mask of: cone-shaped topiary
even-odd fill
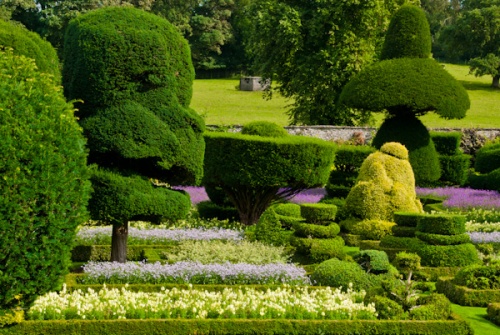
[[[73,114],[74,106],[66,102],[61,89],[48,74],[38,71],[34,60],[23,56],[16,56],[9,50],[0,52],[0,138],[0,170],[2,174],[0,181],[0,316],[4,316],[6,310],[13,308],[28,309],[38,295],[60,289],[70,264],[70,255],[77,227],[88,219],[86,208],[90,190],[86,160],[85,140]]]
[[[420,150],[421,160],[409,159],[415,171],[415,179],[419,185],[426,185],[439,179],[440,175],[437,152],[431,143],[430,134],[423,137],[428,140],[424,146],[411,144],[415,141],[420,141],[422,137],[410,132],[406,138],[392,136],[391,132],[398,133],[393,128],[405,127],[408,131],[410,127],[404,124],[413,117],[430,112],[434,112],[446,119],[459,119],[464,117],[470,106],[470,102],[466,90],[433,59],[427,58],[430,54],[430,36],[429,25],[425,22],[425,15],[420,8],[413,6],[404,6],[393,16],[382,53],[383,60],[363,70],[345,86],[340,96],[340,102],[352,108],[377,112],[388,112],[387,125],[383,124],[381,128],[382,132],[377,132],[374,142],[378,147],[388,141],[397,141],[408,147],[411,157],[414,146]],[[413,119],[412,123],[422,129],[421,124]]]
[[[364,161],[361,167],[356,184],[351,190],[346,199],[346,203],[344,209],[353,217],[362,220],[383,220],[392,221],[394,211],[423,212],[422,207],[416,196],[413,172],[410,164],[408,160],[400,157],[406,157],[406,148],[398,143],[390,142],[383,145],[379,151],[372,154]]]
[[[203,171],[204,142],[203,138],[204,124],[202,119],[188,107],[191,99],[194,74],[188,43],[169,22],[157,16],[134,8],[108,7],[80,15],[69,23],[65,37],[63,79],[66,95],[71,99],[83,99],[79,106],[79,116],[89,143],[89,162],[97,164],[103,171],[97,170],[92,178],[95,191],[90,202],[90,211],[94,219],[113,223],[112,254],[110,260],[124,262],[126,258],[126,243],[129,220],[144,218],[157,221],[163,218],[177,219],[188,214],[189,200],[187,195],[154,186],[148,179],[156,179],[164,183],[194,185],[200,182]]]
[[[39,35],[11,22],[0,20],[0,46],[14,49],[14,54],[21,55],[34,59],[39,71],[53,75],[56,84],[60,85],[61,81],[61,71],[59,66],[59,62],[57,54],[55,50],[50,43],[42,39]]]
[[[399,58],[429,58],[431,55],[431,41],[430,28],[425,13],[419,7],[408,5],[404,5],[393,15],[386,34],[384,44],[380,58],[381,60]]]

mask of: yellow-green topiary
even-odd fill
[[[394,211],[418,212],[423,212],[422,206],[416,197],[415,188],[415,180],[412,168],[408,160],[408,152],[404,146],[398,143],[390,142],[383,145],[380,150],[368,156],[361,166],[359,175],[355,185],[351,190],[346,199],[345,210],[353,217],[363,220],[383,220],[392,221]]]

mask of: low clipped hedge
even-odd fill
[[[500,290],[493,290],[489,289],[485,290],[478,290],[469,288],[455,284],[453,278],[446,278],[442,277],[437,280],[436,285],[436,289],[437,291],[446,295],[451,302],[464,306],[486,307],[490,303],[500,301]]]
[[[93,321],[85,320],[31,321],[23,322],[13,327],[0,329],[0,334],[4,335],[19,334],[44,334],[49,335],[72,334],[80,334],[93,335],[98,334],[119,335],[153,334],[158,335],[213,334],[224,335],[237,334],[242,335],[265,334],[284,335],[291,334],[314,335],[320,333],[326,335],[344,335],[353,334],[374,335],[405,334],[448,335],[472,335],[473,331],[469,324],[464,320],[453,314],[451,320],[415,321],[369,320],[342,320],[338,321],[273,319],[269,320],[216,319],[194,320],[179,319],[159,320],[97,320]]]
[[[416,227],[412,227],[398,226],[396,225],[391,228],[391,230],[393,235],[397,237],[415,237],[416,229]]]
[[[465,227],[466,217],[462,215],[446,214],[423,214],[418,217],[417,230],[424,233],[447,235],[455,235],[462,234],[466,232]]]
[[[111,253],[111,245],[94,245],[90,246],[84,245],[77,245],[72,249],[71,256],[71,260],[74,262],[103,261],[109,261]],[[146,250],[153,249],[161,250],[165,251],[169,250],[163,245],[129,245],[127,248],[127,261],[141,261],[147,258],[146,255]]]
[[[425,233],[417,231],[415,234],[416,237],[425,242],[432,245],[456,245],[468,243],[470,242],[470,238],[468,234],[464,233],[455,235],[447,235],[435,234]]]
[[[409,250],[413,251],[426,244],[424,242],[414,237],[399,237],[388,235],[383,238],[380,243],[380,247],[387,248],[396,248]]]
[[[421,214],[422,213],[408,212],[395,212],[394,215],[394,221],[398,226],[407,227],[415,227],[417,226],[418,218]]]
[[[337,223],[333,223],[327,226],[307,223],[296,223],[294,225],[295,235],[301,237],[325,238],[332,238],[338,235],[340,231],[340,227]]]
[[[463,268],[455,275],[454,283],[458,285],[465,286],[471,289],[489,289],[500,290],[500,264],[495,265],[491,265],[473,266]]]
[[[480,263],[475,246],[469,242],[465,244],[455,245],[434,245],[424,244],[419,246],[414,250],[421,258],[421,262],[422,266],[427,266],[438,267],[445,266],[449,267],[462,266],[466,266]]]
[[[440,181],[448,182],[454,185],[459,185],[461,186],[465,184],[467,180],[471,163],[471,156],[464,154],[457,154],[452,156],[440,155],[439,160],[441,168],[441,174]]]
[[[460,152],[460,145],[462,134],[461,132],[441,132],[431,131],[430,134],[435,146],[436,150],[438,154],[443,155],[452,156]]]
[[[492,190],[500,191],[500,167],[488,173],[482,174],[469,174],[467,182],[468,186],[475,189]]]
[[[363,220],[353,226],[350,233],[356,234],[361,236],[363,240],[380,240],[387,235],[389,235],[393,232],[391,230],[395,223],[390,221],[380,220]]]
[[[497,325],[500,326],[500,303],[489,303],[487,307],[487,313],[488,319]]]
[[[307,204],[301,204],[300,208],[301,212],[301,216],[309,223],[322,224],[330,224],[334,220],[337,213],[337,206],[332,204],[318,203],[309,203]]]
[[[296,248],[296,253],[300,254],[307,255],[315,262],[321,262],[327,260],[331,258],[337,258],[341,259],[345,258],[345,253],[343,249],[345,243],[343,239],[339,236],[329,239],[303,238],[304,237],[291,236],[290,240],[290,244]]]
[[[474,169],[478,172],[482,174],[489,173],[499,168],[500,168],[500,143],[493,143],[484,145],[481,149],[476,152]]]

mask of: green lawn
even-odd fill
[[[206,124],[213,125],[241,125],[251,121],[260,120],[271,121],[283,126],[288,125],[288,118],[286,114],[287,106],[291,102],[275,94],[271,100],[264,100],[261,92],[238,91],[239,79],[208,79],[206,80],[194,80],[194,92],[191,107],[205,117]],[[433,113],[429,113],[421,118],[427,127],[446,127],[471,128],[475,127],[486,128],[500,128],[500,90],[491,89],[491,77],[487,76],[477,78],[468,74],[468,67],[464,65],[445,64],[445,69],[461,82],[468,91],[471,102],[471,108],[463,120],[445,120],[438,117]],[[383,118],[383,114],[375,113],[375,126],[379,126]]]
[[[467,307],[454,304],[452,306],[453,311],[469,322],[474,330],[475,335],[487,335],[500,334],[500,327],[494,324],[485,318],[487,314],[486,313],[486,308],[480,307]]]

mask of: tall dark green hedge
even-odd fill
[[[206,146],[204,172],[204,182],[208,185],[218,186],[222,188],[239,211],[242,222],[247,225],[255,223],[266,208],[274,201],[288,194],[293,194],[303,189],[321,186],[327,182],[334,154],[333,144],[318,139],[295,136],[291,136],[274,138],[230,133],[207,133],[205,136]],[[285,188],[280,192],[280,188]]]
[[[39,35],[11,22],[0,20],[0,46],[14,49],[14,54],[21,55],[34,59],[39,71],[51,74],[54,78],[56,84],[61,84],[61,71],[57,54],[55,50],[50,43],[42,39]]]
[[[90,203],[90,211],[94,219],[113,223],[112,260],[124,262],[126,258],[127,221],[142,218],[157,221],[164,219],[178,219],[187,214],[189,207],[189,198],[184,194],[154,186],[150,179],[156,179],[163,183],[196,185],[200,182],[203,172],[204,142],[203,138],[204,122],[189,106],[192,94],[192,83],[194,75],[188,43],[169,22],[162,18],[134,8],[110,7],[96,10],[77,17],[70,22],[65,35],[63,81],[67,98],[84,100],[78,105],[81,124],[89,144],[89,163],[96,164],[101,168],[93,174],[94,192]]]
[[[52,77],[37,70],[34,61],[23,56],[16,56],[10,51],[0,51],[0,147],[0,195],[0,316],[5,310],[19,306],[27,309],[37,296],[60,288],[70,262],[70,254],[77,227],[88,218],[86,208],[90,190],[86,160],[85,140],[73,114],[73,105],[66,102],[60,87],[55,84]]]
[[[380,56],[381,60],[399,58],[429,58],[431,54],[431,41],[430,28],[424,11],[419,7],[410,5],[406,5],[401,7],[392,17],[386,34],[383,48]]]

